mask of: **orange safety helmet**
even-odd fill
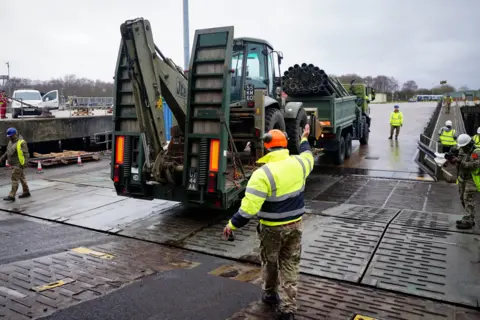
[[[268,151],[268,149],[279,148],[287,148],[288,142],[288,137],[286,133],[282,131],[277,129],[272,129],[274,130],[271,130],[263,136],[264,146]]]

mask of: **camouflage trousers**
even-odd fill
[[[395,137],[396,136],[397,138],[400,132],[400,128],[402,127],[398,126],[391,126],[390,133],[391,138],[396,131]]]
[[[9,194],[10,197],[15,197],[16,194],[19,186],[19,182],[21,183],[24,194],[25,193],[29,192],[29,188],[27,182],[24,172],[24,169],[20,167],[13,167],[11,178],[12,183],[11,190]]]
[[[465,217],[474,220],[475,216],[475,204],[477,189],[476,185],[472,179],[466,179],[468,180],[459,181],[458,186],[459,194],[462,205],[466,213]]]
[[[263,288],[264,292],[269,293],[277,293],[280,282],[282,289],[280,293],[281,302],[278,307],[280,311],[286,313],[291,312],[295,313],[297,308],[296,304],[297,290],[297,284],[299,277],[299,269],[301,253],[301,243],[303,227],[303,222],[301,221],[296,223],[282,226],[271,227],[259,224],[258,231],[260,242],[260,255],[262,266]]]

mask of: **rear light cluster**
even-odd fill
[[[115,160],[113,174],[113,181],[117,184],[120,180],[120,165],[124,165],[124,160],[125,140],[125,136],[117,136],[115,142]]]
[[[219,168],[220,146],[220,140],[218,139],[211,139],[210,144],[210,157],[209,168],[208,183],[207,189],[209,193],[213,193],[217,190],[216,189],[217,176]]]

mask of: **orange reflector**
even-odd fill
[[[212,139],[210,145],[210,162],[209,171],[216,172],[218,172],[219,166],[219,160],[220,144],[220,140],[218,139]]]
[[[331,126],[331,122],[329,121],[319,121],[320,125],[325,126]]]
[[[125,137],[123,136],[118,136],[116,137],[115,154],[115,163],[118,164],[123,164],[124,160],[124,151]]]

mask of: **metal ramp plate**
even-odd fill
[[[358,282],[366,267],[381,236],[385,226],[384,224],[370,221],[350,220],[337,219],[333,217],[309,216],[304,222],[304,227],[302,247],[301,272],[308,274],[354,282]]]
[[[395,186],[394,190],[389,197],[385,205],[387,207],[405,209],[422,210],[424,207],[428,193],[431,188],[431,184],[421,182],[399,181]]]
[[[346,203],[353,204],[369,206],[378,207],[388,206],[387,203],[389,199],[392,195],[394,190],[398,183],[397,181],[391,180],[371,179],[361,188],[346,201]]]
[[[329,208],[317,213],[322,215],[348,219],[360,220],[365,221],[373,221],[387,224],[399,211],[398,209],[382,208],[363,206],[348,204],[342,204],[335,207]],[[315,204],[308,203],[308,207],[314,206]]]
[[[372,285],[378,287],[419,296],[477,307],[479,306],[480,288],[480,239],[478,235],[414,228],[392,224],[388,229],[362,281],[363,284]]]
[[[410,227],[424,228],[428,229],[441,230],[466,233],[473,233],[480,234],[480,230],[478,228],[467,230],[461,230],[456,228],[456,221],[461,219],[463,215],[457,215],[441,213],[430,212],[426,212],[411,210],[402,210],[400,214],[394,219],[393,224],[404,225]]]
[[[184,245],[182,241],[198,232],[203,234],[201,230],[217,222],[222,217],[218,217],[218,212],[212,211],[206,211],[200,212],[175,204],[173,208],[166,208],[162,211],[153,213],[144,219],[123,227],[123,229],[120,234],[136,238],[159,243],[170,244],[181,246]],[[227,242],[221,238],[224,224],[221,231],[210,235],[214,239],[218,237],[219,242],[223,243]],[[199,251],[207,252],[206,249]]]
[[[334,202],[333,202],[310,200],[311,201],[305,201],[305,207],[306,213],[313,214],[322,214],[323,211],[327,209],[338,205],[338,203]]]
[[[92,229],[116,233],[122,230],[126,226],[130,225],[136,221],[144,219],[151,214],[164,211],[178,205],[178,203],[169,201],[158,200],[148,201],[118,197],[117,196],[118,201],[117,202],[97,207],[87,211],[71,216],[67,223]]]
[[[382,320],[386,319],[407,320],[423,320],[432,319],[455,320],[459,319],[472,320],[480,318],[480,312],[445,304],[435,302],[416,297],[410,297],[399,294],[341,283],[330,280],[307,276],[301,276],[298,286],[298,295],[297,299],[298,307],[297,318],[302,319],[331,319],[346,320],[351,319],[358,314]],[[274,319],[275,315],[273,310],[258,300],[233,315],[228,319],[233,320],[261,320]]]
[[[47,177],[45,178],[50,180],[55,181],[74,184],[79,184],[97,187],[107,188],[112,189],[114,188],[113,183],[109,175],[105,175],[104,173],[83,173],[81,174],[77,174],[65,176],[55,177],[51,179]]]
[[[305,194],[305,199],[313,199],[319,194],[327,189],[337,182],[343,177],[339,176],[335,176],[319,174],[311,174],[308,178],[306,183]]]
[[[454,184],[433,184],[429,193],[428,193],[425,206],[422,210],[429,212],[443,212],[447,213],[460,214],[464,212],[464,210],[460,203],[457,199],[459,198],[458,193],[458,187]]]
[[[259,263],[259,241],[256,232],[256,227],[258,223],[258,220],[254,219],[241,229],[235,231],[235,241],[226,241],[223,237],[223,228],[228,223],[228,219],[225,219],[220,222],[212,226],[203,229],[184,241],[184,248],[210,254],[252,262]]]
[[[28,214],[37,217],[47,219],[55,219],[59,217],[69,217],[79,213],[116,202],[123,200],[118,197],[109,189],[89,187],[57,182],[49,188],[43,188],[33,192],[31,198],[21,199],[17,199],[17,201],[10,203],[0,203],[0,209]]]
[[[317,196],[313,200],[327,201],[334,202],[344,202],[348,200],[351,196],[358,192],[359,189],[366,185],[369,180],[368,178],[360,177],[355,177],[349,176],[335,183]],[[308,190],[308,186],[306,189]]]

